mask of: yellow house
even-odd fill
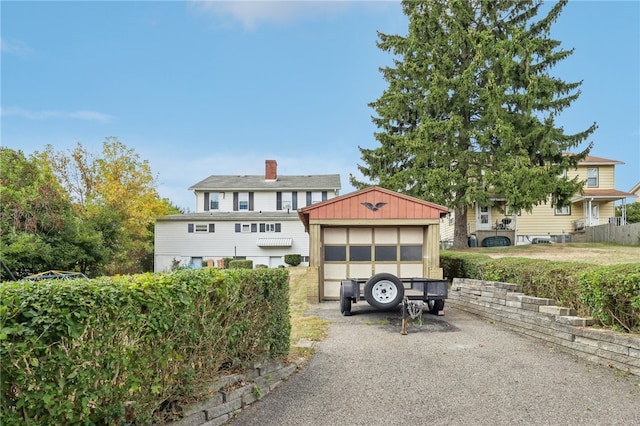
[[[577,177],[585,182],[582,193],[574,196],[571,200],[571,205],[562,208],[552,207],[550,203],[535,206],[530,213],[522,211],[514,212],[498,198],[494,199],[495,205],[491,207],[471,206],[467,216],[468,232],[471,236],[470,245],[486,246],[507,245],[515,245],[545,242],[561,242],[580,241],[586,227],[594,226],[607,223],[624,224],[624,217],[615,217],[615,202],[620,201],[625,202],[627,197],[634,197],[632,194],[615,189],[615,166],[624,162],[592,156],[588,156],[579,163],[577,169],[567,171],[567,178]],[[453,238],[453,218],[449,217],[441,220],[441,247],[446,248],[448,240]]]
[[[638,182],[629,192],[632,194],[635,200],[636,201],[640,201],[640,182]]]

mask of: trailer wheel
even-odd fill
[[[392,274],[386,273],[381,273],[375,275],[368,280],[365,286],[364,292],[366,301],[372,306],[377,309],[384,310],[395,308],[401,302],[404,297],[404,287],[402,281]]]
[[[340,289],[340,310],[342,315],[345,316],[350,316],[351,314],[351,302],[352,304],[351,298],[344,295],[344,285],[341,284]]]
[[[429,299],[427,303],[428,303],[429,311],[432,315],[433,314],[437,315],[440,310],[441,312],[444,308],[444,300],[437,300]]]

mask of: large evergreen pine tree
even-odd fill
[[[555,123],[557,115],[578,98],[581,82],[568,83],[552,76],[550,70],[558,62],[571,55],[572,51],[559,49],[560,42],[550,38],[550,30],[567,1],[562,1],[553,6],[544,18],[536,20],[543,1],[413,0],[402,2],[402,9],[409,19],[408,36],[379,34],[378,48],[394,55],[394,65],[380,69],[389,86],[379,99],[369,105],[377,112],[373,120],[379,131],[374,135],[381,146],[374,149],[359,148],[365,165],[357,165],[360,172],[372,183],[419,198],[455,208],[455,248],[467,247],[467,208],[474,205],[491,206],[498,197],[512,209],[530,211],[534,205],[549,202],[554,206],[567,205],[570,197],[582,189],[581,182],[563,177],[564,172],[586,156],[591,147],[569,155],[568,150],[577,148],[596,128],[595,123],[583,132],[568,135]],[[358,188],[368,185],[351,175],[351,183]]]

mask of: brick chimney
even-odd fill
[[[276,160],[266,160],[265,163],[265,180],[272,181],[276,181],[277,179],[277,164]]]

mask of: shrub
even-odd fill
[[[187,269],[168,274],[147,274],[77,281],[53,281],[0,283],[0,369],[1,399],[0,424],[157,424],[169,419],[158,408],[192,397],[198,390],[201,382],[214,379],[221,370],[238,368],[267,359],[286,356],[289,348],[289,315],[288,274],[286,270],[274,269],[222,271],[213,267],[194,270]]]
[[[230,265],[229,267],[230,262],[234,260],[234,258],[226,257],[223,258],[224,267],[225,269],[229,269]]]
[[[293,266],[297,266],[301,263],[302,257],[300,254],[289,254],[285,255],[284,260],[287,265]]]
[[[629,332],[640,331],[640,265],[623,265],[607,266],[583,272],[578,279],[581,291],[581,301],[590,308],[591,315],[599,324],[623,329]]]
[[[600,267],[585,263],[575,262],[554,262],[546,260],[522,258],[508,258],[492,259],[485,255],[462,253],[464,252],[441,251],[440,260],[445,276],[470,278],[482,280],[508,282],[522,285],[523,294],[553,299],[559,305],[575,309],[581,316],[591,316],[601,325],[618,327],[630,331],[640,331],[640,265],[632,264]]]
[[[229,262],[229,268],[232,269],[253,269],[253,261],[251,260],[233,260]]]

